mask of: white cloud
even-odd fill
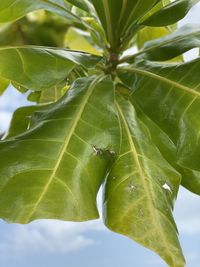
[[[1,236],[0,245],[0,258],[9,256],[8,254],[12,255],[16,257],[22,256],[28,254],[38,253],[42,251],[51,253],[65,253],[79,250],[94,244],[96,242],[88,236],[87,238],[88,231],[101,231],[104,229],[100,220],[93,221],[82,223],[78,223],[66,222],[54,220],[39,220],[32,223],[28,225],[7,225],[6,227],[8,231]]]
[[[93,231],[104,231],[105,227],[103,224],[102,220],[96,220],[85,222],[80,223],[68,222],[56,220],[38,220],[26,225],[1,223],[1,225],[7,229],[3,233],[0,240],[0,258],[8,258],[10,254],[14,257],[22,257],[27,254],[39,253],[40,251],[52,253],[66,253],[80,250],[95,244],[97,241],[87,236]],[[99,208],[101,214],[102,201],[101,200],[102,190],[101,188],[97,198],[98,209]]]

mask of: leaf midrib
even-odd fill
[[[42,191],[39,197],[32,210],[26,219],[25,223],[28,223],[35,212],[37,208],[41,202],[53,180],[59,168],[61,162],[65,154],[65,152],[73,135],[76,128],[84,110],[87,103],[94,89],[96,84],[100,78],[101,77],[98,77],[91,83],[80,107],[78,110],[77,114],[75,114],[75,120],[73,120],[73,123],[70,131],[68,132],[66,137],[64,141],[64,145],[57,160],[52,173],[46,185]],[[68,188],[72,195],[73,195],[74,199],[76,199],[72,191]]]
[[[134,73],[137,73],[143,76],[145,76],[149,78],[151,78],[170,85],[171,86],[175,87],[195,96],[196,96],[200,97],[200,92],[196,91],[195,90],[191,88],[178,83],[172,80],[159,75],[152,72],[140,69],[139,68],[137,69],[133,67],[131,68],[121,68],[121,70],[123,70]]]
[[[157,48],[159,48],[167,45],[172,43],[181,41],[185,39],[185,35],[183,36],[178,36],[173,39],[168,40],[158,44],[144,49],[140,51],[134,55],[135,57],[138,56],[142,54],[144,54],[153,50]],[[200,30],[195,30],[197,31],[189,33],[188,32],[187,37],[192,37],[193,35],[200,34]]]
[[[175,258],[168,247],[167,241],[166,238],[161,229],[161,226],[159,222],[159,215],[157,214],[157,210],[155,213],[154,208],[151,204],[152,200],[150,195],[149,194],[149,190],[147,186],[145,181],[146,179],[143,173],[142,169],[137,152],[135,145],[133,142],[132,137],[129,131],[129,126],[128,126],[122,110],[118,103],[116,101],[116,106],[124,124],[126,133],[127,133],[129,143],[132,151],[133,159],[135,162],[138,169],[138,173],[141,178],[142,184],[143,182],[143,187],[146,193],[147,198],[149,199],[148,204],[150,211],[150,215],[154,214],[155,216],[152,216],[152,222],[154,223],[155,227],[160,233],[160,235],[164,243],[166,248],[167,248],[170,255],[171,255],[171,259]],[[157,220],[155,220],[155,218],[156,216]],[[158,223],[155,223],[156,222]]]
[[[179,36],[172,40],[172,39],[165,41],[156,45],[150,46],[152,47],[146,47],[148,48],[143,47],[143,49],[138,51],[138,52],[132,55],[125,56],[125,57],[121,59],[121,63],[125,62],[132,59],[132,60],[137,57],[141,55],[145,54],[152,51],[152,50],[156,50],[154,49],[159,48],[175,42],[183,41],[185,39],[185,35],[183,36]],[[200,31],[198,30],[195,31],[187,34],[187,37],[192,37],[193,35],[195,36],[196,34],[200,34]]]

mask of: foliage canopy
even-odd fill
[[[160,255],[170,267],[184,267],[185,262],[178,238],[178,232],[172,213],[180,184],[195,194],[200,194],[200,78],[199,74],[200,58],[187,62],[183,61],[183,53],[200,46],[200,25],[188,25],[178,29],[176,23],[185,16],[190,9],[199,0],[144,0],[67,0],[34,0],[0,0],[0,95],[4,92],[10,83],[19,91],[28,93],[28,99],[37,104],[27,107],[23,107],[15,111],[8,132],[0,143],[0,217],[10,222],[21,223],[28,223],[36,219],[52,218],[61,220],[80,221],[95,219],[99,217],[96,201],[98,190],[103,184],[103,216],[105,224],[111,230],[129,237]],[[131,48],[130,53],[124,53]]]

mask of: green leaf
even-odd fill
[[[159,0],[157,2],[152,9],[148,12],[142,17],[142,21],[143,21],[150,17],[165,6],[171,3],[171,0],[165,0],[167,1]]]
[[[40,9],[44,9],[50,11],[59,15],[65,18],[71,22],[80,23],[82,23],[80,19],[72,13],[71,12],[67,7],[64,0],[36,0],[32,1],[28,0],[18,0],[20,1],[12,0],[1,0],[0,5],[0,23],[4,23],[17,20],[18,19],[33,11],[39,10]]]
[[[98,218],[98,213],[96,205],[96,198],[99,188],[104,180],[109,164],[112,160],[113,156],[108,152],[108,145],[113,150],[117,149],[116,137],[118,132],[118,123],[112,105],[114,102],[113,84],[110,78],[99,78],[83,78],[76,81],[68,93],[58,102],[36,113],[33,117],[30,129],[25,133],[14,138],[8,139],[0,142],[0,217],[11,222],[26,223],[36,219],[52,218],[56,219],[78,221],[83,221]]]
[[[6,139],[13,137],[20,134],[24,132],[29,128],[32,114],[36,111],[43,109],[46,106],[44,105],[33,105],[35,106],[30,106],[22,107],[18,108],[13,114],[9,128],[9,129],[6,135]]]
[[[146,43],[142,50],[141,49],[140,54],[143,54],[143,58],[154,61],[163,61],[171,59],[180,55],[194,48],[199,47],[200,47],[200,25],[187,25],[170,34],[166,36]]]
[[[138,20],[154,6],[157,2],[157,0],[147,0],[143,1],[139,0],[135,1],[131,0],[90,0],[93,4],[106,33],[108,40],[114,50],[117,48],[120,43],[120,38],[125,37],[128,29],[133,25],[137,24]]]
[[[188,12],[193,6],[199,2],[199,0],[176,0],[161,9],[145,20],[139,23],[142,25],[151,26],[157,27],[170,25],[175,23],[185,17]]]
[[[127,62],[131,63],[134,62],[137,57],[142,57],[143,59],[155,61],[164,61],[173,59],[173,61],[183,61],[181,55],[186,52],[192,49],[200,46],[200,25],[192,25],[188,25],[184,26],[170,34],[166,35],[169,31],[168,28],[156,28],[146,27],[137,33],[137,43],[140,50],[133,55],[129,55],[122,59],[123,62]],[[160,34],[161,38],[158,38]]]
[[[65,37],[65,47],[67,47],[74,50],[77,50],[89,53],[100,56],[102,53],[96,49],[95,48],[87,39],[88,37],[89,36],[85,34],[85,37],[83,32],[80,32],[80,30],[76,30],[75,28],[70,28],[67,32],[66,36]]]
[[[22,86],[29,89],[34,90],[42,90],[46,88],[52,87],[60,82],[65,79],[75,66],[76,64],[81,65],[86,68],[95,66],[101,59],[100,57],[90,55],[85,53],[73,51],[62,49],[56,49],[45,47],[38,47],[31,46],[27,47],[16,47],[0,48],[0,75],[5,78],[18,83]]]
[[[90,3],[85,2],[87,1],[81,0],[65,0],[65,1],[70,3],[75,6],[87,12],[90,12],[91,8],[89,4]]]
[[[1,77],[0,78],[0,96],[3,94],[8,87],[10,83],[10,81]]]
[[[68,82],[64,81],[51,88],[48,88],[44,90],[40,91],[31,91],[28,96],[27,99],[32,102],[34,102],[38,104],[48,104],[53,103],[59,100],[67,91],[70,87],[71,86]],[[78,78],[74,79],[75,80]]]
[[[177,147],[177,164],[184,168],[184,175],[189,177],[187,182],[185,176],[183,179],[183,184],[187,186],[187,188],[195,188],[194,185],[196,186],[195,193],[200,191],[200,169],[199,165],[200,151],[199,135],[200,129],[199,121],[200,117],[200,112],[199,108],[200,102],[200,94],[199,89],[200,79],[199,75],[200,59],[199,58],[190,62],[179,64],[161,64],[149,62],[140,62],[137,66],[133,66],[130,68],[126,68],[126,73],[130,71],[130,76],[125,78],[125,76],[121,77],[123,81],[135,90],[133,96],[134,98],[142,109],[153,121],[157,123],[160,128],[167,134]]]
[[[53,103],[57,101],[62,97],[65,92],[65,90],[63,90],[64,87],[55,86],[52,88],[41,91],[40,98],[39,96],[39,100],[38,102],[43,104],[48,103]]]
[[[175,24],[162,27],[151,27],[145,26],[147,27],[141,27],[137,34],[137,45],[139,49],[142,48],[147,41],[150,41],[157,38],[160,38],[168,34],[169,34],[178,28],[178,24],[176,22]],[[154,14],[168,4],[172,2],[169,0],[160,0],[162,1],[158,1],[158,2],[151,11],[146,14],[142,19],[143,21],[145,20]]]
[[[15,22],[11,23],[3,24],[0,28],[0,46],[4,46],[9,45],[7,46],[32,45],[44,46],[43,45],[50,47],[63,47],[66,32],[68,28],[71,24],[63,18],[59,17],[54,14],[41,10],[30,14],[23,18]]]
[[[40,91],[35,91],[30,93],[27,98],[30,101],[40,104],[48,104],[53,103],[57,101],[69,90],[70,86],[71,85],[62,82],[62,83],[57,85],[52,88],[47,89]]]
[[[200,172],[198,171],[193,170],[189,168],[184,168],[186,167],[182,166],[179,169],[179,171],[182,175],[182,182],[181,182],[183,187],[184,187],[193,193],[200,195]]]
[[[176,197],[180,182],[180,176],[164,159],[157,148],[153,144],[148,131],[149,131],[144,122],[139,119],[132,104],[128,101],[118,97],[117,102],[117,106],[121,128],[120,152],[110,172],[105,185],[104,213],[106,225],[112,230],[127,236],[157,253],[172,267],[183,267],[185,264],[184,259],[177,235],[177,229],[172,215],[173,203]]]
[[[139,117],[145,124],[148,127],[152,142],[155,144],[162,154],[162,155],[174,168],[178,170],[178,171],[182,176],[181,184],[190,191],[196,194],[200,195],[200,173],[183,167],[176,164],[177,158],[176,160],[177,154],[176,156],[177,150],[175,145],[166,133],[141,110],[136,103],[132,98],[131,100],[137,108],[137,114]]]
[[[0,218],[14,223],[28,223],[37,219],[56,219],[74,221],[83,221],[99,218],[96,199],[100,186],[104,186],[104,204],[103,208],[105,224],[112,230],[128,237],[157,253],[171,267],[184,267],[185,263],[178,237],[178,233],[172,212],[180,184],[200,196],[200,111],[199,107],[200,89],[200,58],[187,63],[182,63],[183,53],[193,48],[200,47],[200,32],[197,26],[187,26],[177,30],[177,21],[185,16],[189,10],[198,0],[34,0],[0,0],[0,95],[9,83],[22,93],[27,92],[29,101],[48,104],[21,108],[14,112],[9,131],[0,144]],[[141,49],[137,53],[126,56],[128,52],[137,48]],[[66,47],[80,51],[68,50],[60,47]]]
[[[143,47],[145,43],[150,41],[156,39],[160,38],[168,34],[169,34],[169,30],[165,27],[159,27],[155,28],[151,27],[145,27],[139,31],[137,35],[137,45],[139,49],[143,48]]]

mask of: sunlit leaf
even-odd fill
[[[199,75],[200,59],[199,58],[190,62],[179,64],[166,64],[147,62],[141,62],[137,67],[126,68],[126,73],[130,71],[130,76],[125,77],[123,74],[121,77],[124,82],[130,86],[135,91],[132,97],[135,99],[145,113],[163,129],[168,135],[177,147],[177,164],[185,168],[185,173],[187,177],[190,176],[188,181],[183,182],[186,186],[194,189],[194,184],[199,187],[195,189],[195,192],[200,192],[200,176],[199,157],[200,157],[199,138],[200,127],[199,123],[200,113],[199,106],[200,94],[199,90],[200,79]],[[148,94],[148,98],[144,97]],[[190,182],[191,186],[187,186]]]
[[[101,58],[97,57],[84,53],[74,51],[70,51],[63,49],[56,49],[45,47],[31,47],[26,47],[0,48],[0,75],[5,78],[18,83],[23,86],[29,89],[36,90],[41,90],[47,88],[52,87],[60,82],[65,79],[75,66],[77,63],[87,68],[95,65],[99,62]]]
[[[108,149],[116,150],[116,146],[115,142],[118,129],[116,118],[111,105],[114,96],[113,91],[113,86],[111,80],[107,78],[97,77],[99,78],[84,78],[77,81],[69,92],[58,102],[36,113],[32,120],[30,129],[25,133],[10,139],[0,142],[0,217],[12,222],[28,223],[33,220],[41,218],[52,218],[66,220],[80,221],[98,218],[98,212],[96,206],[96,198],[99,188],[104,180],[109,163],[113,158]]]
[[[149,134],[149,130],[145,125],[145,123],[138,118],[134,108],[129,101],[118,99],[117,106],[121,128],[120,152],[112,168],[106,183],[105,190],[104,208],[105,224],[112,230],[129,237],[148,248],[152,249],[156,252],[172,267],[182,267],[185,263],[177,236],[177,229],[172,215],[173,203],[176,197],[179,185],[181,180],[179,174],[167,163],[154,145]]]

